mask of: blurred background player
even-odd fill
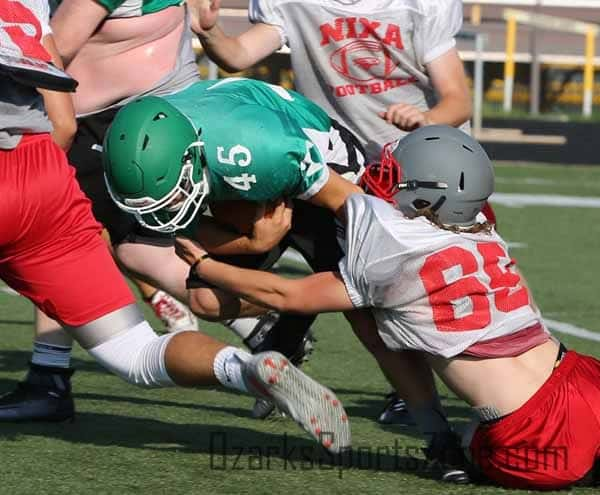
[[[179,0],[126,2],[120,1],[66,0],[61,2],[52,20],[53,38],[60,54],[54,53],[53,61],[58,65],[62,56],[69,74],[80,82],[73,99],[78,120],[75,126],[69,94],[57,95],[49,102],[47,108],[54,127],[53,135],[68,153],[69,162],[76,168],[76,176],[84,193],[91,199],[94,214],[107,230],[106,236],[115,244],[137,236],[148,242],[169,244],[169,240],[135,231],[136,221],[114,205],[107,194],[102,174],[101,145],[104,134],[114,115],[123,104],[141,94],[163,94],[183,88],[198,79],[186,10]],[[38,419],[54,415],[53,383],[62,390],[71,386],[53,376],[53,368],[69,369],[72,340],[57,323],[49,319],[40,311],[36,311],[36,333],[30,371],[21,387],[11,397],[4,397],[6,403],[13,401],[20,420],[27,420],[32,413]],[[197,321],[189,309],[170,295],[139,280],[134,280],[142,296],[170,331],[197,329]],[[26,384],[48,383],[48,390],[40,393],[39,387],[30,395]],[[73,410],[72,396],[61,394],[65,401],[61,410]],[[37,407],[31,408],[31,400],[35,401]]]
[[[232,72],[248,68],[287,44],[290,48],[291,62],[297,90],[318,104],[330,115],[353,131],[364,145],[370,161],[377,160],[384,144],[394,141],[409,131],[427,124],[467,125],[471,115],[471,100],[462,62],[455,47],[455,36],[462,26],[462,3],[458,0],[440,0],[435,2],[420,0],[362,0],[350,1],[328,0],[250,0],[249,17],[254,26],[238,36],[228,36],[217,24],[220,0],[188,0],[192,16],[192,26],[208,56],[223,68]]]
[[[352,131],[365,147],[368,162],[379,160],[383,145],[396,140],[415,128],[430,124],[443,124],[459,126],[468,131],[471,114],[471,100],[462,62],[455,47],[455,36],[462,26],[462,2],[458,0],[353,0],[249,0],[249,17],[254,26],[237,36],[228,36],[217,23],[221,0],[188,0],[192,17],[192,29],[196,33],[207,55],[225,70],[236,72],[250,67],[285,45],[289,46],[296,89],[323,108],[330,116]],[[357,336],[376,357],[384,369],[396,360],[377,335],[364,332]],[[391,394],[379,418],[384,423],[406,421],[404,403]]]
[[[251,356],[246,352],[221,343],[196,331],[185,331],[158,336],[144,319],[131,292],[100,235],[101,226],[93,217],[89,201],[81,191],[63,151],[50,137],[51,124],[46,116],[41,95],[35,90],[40,78],[28,79],[27,74],[18,78],[3,68],[0,80],[0,277],[11,287],[34,302],[40,309],[62,324],[84,349],[102,365],[130,383],[146,387],[221,385],[232,389],[273,400],[303,428],[330,451],[335,453],[350,445],[350,432],[347,417],[340,403],[331,392],[296,369],[280,354],[273,352]],[[49,37],[48,4],[42,1],[26,0],[0,3],[0,51],[19,57],[26,56],[46,64],[52,59],[40,40]],[[57,407],[55,419],[64,419],[66,413]],[[4,403],[0,399],[0,411],[6,412]],[[64,370],[56,370],[56,375],[70,373]]]

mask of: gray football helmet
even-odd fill
[[[384,167],[394,169],[397,178],[392,197],[397,206],[406,216],[415,217],[420,209],[429,207],[438,217],[443,224],[464,226],[473,224],[477,215],[494,189],[494,175],[492,163],[484,150],[478,142],[462,131],[453,127],[440,125],[434,125],[417,129],[385,150],[381,166],[388,160]]]

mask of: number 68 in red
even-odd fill
[[[472,252],[457,246],[450,247],[427,257],[425,262],[419,273],[432,307],[434,322],[439,331],[466,331],[483,329],[491,323],[490,301],[499,312],[507,313],[529,304],[529,294],[525,287],[518,287],[521,277],[510,269],[514,262],[500,263],[501,259],[507,259],[508,255],[501,244],[493,242],[477,243],[477,249],[483,260],[483,270],[490,279],[487,285],[478,279],[476,275],[479,271],[479,261]],[[469,298],[472,310],[468,315],[457,318],[452,301]],[[461,267],[463,277],[452,283],[447,283],[444,277],[444,272],[455,267]]]

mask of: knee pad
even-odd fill
[[[143,387],[152,388],[174,386],[174,383],[167,373],[164,356],[168,344],[173,334],[158,336],[146,321],[142,321],[112,337],[98,345],[88,349],[89,354],[105,368],[132,384]]]

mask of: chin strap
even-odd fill
[[[190,150],[193,148],[199,148],[200,150],[200,156],[202,162],[203,160],[203,166],[207,165],[205,163],[203,149],[205,144],[206,143],[200,140],[198,140],[189,144],[186,148],[183,154],[183,158],[184,162],[191,161]]]
[[[446,200],[447,199],[445,195],[442,195],[431,208],[431,209],[433,212],[437,212],[437,210],[439,210]]]

